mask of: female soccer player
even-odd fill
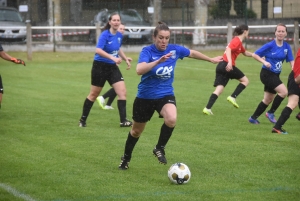
[[[21,64],[25,66],[25,62],[23,60],[19,59],[17,59],[11,56],[5,52],[1,44],[0,45],[0,57],[5,60],[13,62],[17,64]],[[4,90],[2,80],[2,78],[0,74],[0,107],[1,109],[1,104],[3,96]]]
[[[102,109],[114,109],[111,105],[115,98],[117,94],[116,93],[114,89],[115,88],[110,88],[108,91],[101,96],[98,96],[97,99],[96,99],[99,105]],[[125,25],[121,23],[118,29],[119,32],[123,34],[124,34],[125,29]],[[131,63],[132,59],[129,57],[128,58],[128,59]],[[106,104],[105,103],[105,99],[108,98],[108,100]]]
[[[187,57],[208,61],[213,63],[217,63],[221,61],[222,57],[209,58],[209,57],[197,51],[188,49],[182,46],[174,44],[169,44],[170,36],[170,29],[165,23],[159,22],[153,33],[153,38],[154,44],[144,47],[141,51],[136,69],[138,75],[142,75],[141,80],[138,86],[138,91],[133,106],[133,125],[128,135],[125,145],[124,155],[121,158],[119,169],[126,170],[131,159],[132,152],[140,136],[145,128],[146,124],[151,118],[156,110],[163,119],[164,117],[164,122],[160,130],[160,135],[157,144],[153,150],[154,155],[158,157],[158,161],[163,164],[167,164],[167,160],[165,157],[165,147],[172,134],[173,131],[176,124],[177,116],[176,102],[172,84],[174,80],[174,72],[177,60]]]
[[[91,85],[90,92],[84,102],[82,115],[79,121],[79,127],[86,127],[86,120],[92,107],[94,102],[100,93],[106,81],[110,82],[109,83],[114,89],[119,98],[118,101],[118,106],[120,118],[120,127],[130,127],[132,124],[132,122],[126,119],[126,89],[123,77],[117,65],[121,63],[122,59],[126,61],[127,65],[127,70],[130,69],[131,65],[129,60],[124,53],[120,48],[122,41],[123,35],[117,31],[120,25],[121,20],[119,13],[114,13],[110,15],[109,20],[99,38],[96,48],[96,52],[92,68],[91,77]]]
[[[231,95],[226,98],[234,107],[239,108],[239,106],[236,102],[237,96],[245,89],[249,82],[247,78],[242,71],[235,66],[235,61],[238,55],[241,53],[245,56],[251,57],[252,53],[245,50],[242,43],[243,40],[248,37],[249,29],[247,25],[240,25],[235,28],[234,33],[235,36],[231,41],[226,48],[225,52],[223,56],[223,61],[218,64],[216,68],[216,77],[214,83],[215,91],[212,93],[206,106],[203,110],[203,113],[209,115],[213,115],[211,109],[214,104],[223,91],[227,84],[230,79],[235,79],[239,81],[239,84]]]
[[[288,89],[288,103],[286,107],[283,110],[278,120],[275,124],[275,125],[272,129],[272,133],[285,134],[289,134],[282,127],[289,118],[292,111],[296,108],[299,103],[300,89],[300,82],[296,83],[298,77],[300,77],[300,49],[298,49],[298,50],[294,64],[293,69],[290,74],[288,80],[288,85],[287,83]]]
[[[285,25],[280,23],[277,26],[275,30],[275,36],[276,38],[272,41],[267,43],[254,52],[253,56],[255,59],[263,64],[260,74],[261,81],[264,85],[264,96],[262,101],[260,102],[255,111],[250,117],[248,121],[253,124],[258,124],[260,123],[257,119],[266,109],[271,102],[273,101],[272,105],[270,109],[266,114],[266,118],[267,117],[271,123],[276,123],[275,115],[274,114],[277,109],[281,103],[288,93],[287,89],[280,79],[280,74],[282,70],[282,64],[286,59],[286,62],[290,62],[290,65],[293,66],[294,62],[293,54],[290,45],[283,40],[287,35],[287,29]]]

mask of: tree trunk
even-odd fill
[[[207,25],[208,9],[209,0],[194,0],[194,10],[195,14],[194,19],[194,25],[197,26],[205,26]],[[202,44],[206,44],[207,37],[207,33],[206,29],[195,29],[193,35],[193,44],[196,45]]]
[[[60,0],[48,0],[48,4],[49,12],[48,11],[49,26],[61,26],[61,13]],[[49,41],[53,42],[55,36],[55,41],[62,41],[61,30],[55,29],[57,30],[51,29],[50,32]]]

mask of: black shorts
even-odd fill
[[[120,81],[124,81],[123,77],[120,71],[118,66],[115,64],[110,64],[102,62],[96,61],[94,60],[91,72],[91,84],[94,86],[103,87],[106,81],[108,81],[110,85]]]
[[[2,93],[3,95],[4,91],[2,82],[2,78],[0,74],[0,93]]]
[[[221,85],[225,87],[230,79],[236,79],[238,80],[245,76],[243,72],[235,66],[233,66],[233,70],[229,71],[230,72],[226,71],[226,67],[228,63],[229,62],[222,61],[217,65],[216,70],[216,75],[214,83],[214,87]]]
[[[264,84],[264,91],[274,94],[276,94],[276,91],[274,89],[278,86],[283,83],[280,79],[279,74],[277,74],[266,69],[263,69],[262,67],[260,74],[260,79],[263,84]]]
[[[143,123],[145,123],[151,119],[154,113],[154,111],[157,111],[159,113],[165,104],[170,103],[175,105],[176,107],[176,103],[175,96],[166,96],[160,99],[144,99],[136,97],[133,106],[133,115],[132,119],[136,122]]]
[[[289,75],[287,84],[288,90],[288,96],[292,95],[294,94],[299,96],[300,98],[300,85],[296,84],[294,77],[294,73],[292,70],[291,73]]]

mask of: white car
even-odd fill
[[[21,41],[25,41],[26,39],[26,25],[23,20],[18,10],[14,8],[10,7],[0,7],[0,41],[9,42]]]

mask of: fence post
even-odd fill
[[[298,50],[299,46],[299,23],[300,22],[296,21],[294,23],[294,53],[296,54]]]
[[[26,31],[27,31],[26,35],[27,51],[27,58],[30,62],[32,59],[32,33],[30,20],[27,20],[26,23],[27,23],[26,26]]]
[[[229,22],[227,24],[228,29],[227,27],[227,44],[229,44],[232,39],[233,32],[232,31],[232,24],[233,23]]]
[[[98,43],[98,39],[101,33],[100,22],[97,22],[96,25],[96,35],[95,33],[96,41],[96,45]]]

